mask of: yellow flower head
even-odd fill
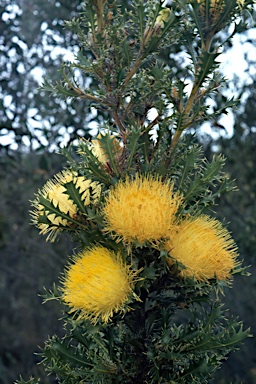
[[[95,323],[99,319],[106,322],[113,316],[114,312],[123,311],[124,306],[132,292],[132,287],[138,272],[131,271],[129,267],[123,263],[120,256],[102,246],[96,246],[90,249],[86,249],[74,258],[74,264],[71,264],[67,269],[63,284],[63,301],[70,306],[71,312],[78,311],[80,319],[88,319]]]
[[[105,230],[112,233],[114,237],[121,239],[128,243],[138,240],[137,241],[141,244],[147,241],[154,242],[158,241],[162,238],[169,237],[169,231],[175,219],[175,215],[182,200],[179,194],[173,192],[173,185],[169,183],[163,183],[159,177],[147,176],[137,174],[135,179],[131,180],[127,177],[126,181],[121,181],[110,191],[103,209],[103,213],[105,216]]]
[[[99,161],[100,162],[104,164],[105,163],[108,161],[108,157],[103,148],[100,140],[102,136],[99,133],[96,140],[92,140],[92,143],[91,150],[94,155]],[[123,149],[122,148],[118,140],[112,135],[110,135],[110,138],[113,139],[114,149],[114,155],[116,158],[120,157],[121,154]]]
[[[211,279],[215,277],[220,280],[226,280],[230,277],[232,269],[239,264],[235,259],[238,255],[236,246],[229,232],[223,227],[219,221],[208,216],[203,215],[196,218],[185,220],[178,225],[178,230],[171,233],[170,238],[166,243],[166,248],[171,256],[179,262],[183,264],[184,268],[180,271],[180,276],[194,278],[199,281]],[[173,259],[169,258],[169,265],[173,264]]]
[[[38,193],[36,198],[32,203],[35,209],[31,212],[32,216],[32,222],[40,229],[40,233],[45,234],[49,233],[47,239],[53,242],[59,232],[66,228],[71,228],[86,221],[84,217],[83,207],[88,205],[92,202],[96,202],[99,198],[101,192],[101,188],[99,184],[91,181],[82,176],[75,175],[67,170],[55,175],[54,179],[48,181],[42,189]],[[77,193],[74,194],[72,199],[66,186],[72,184],[73,188]]]

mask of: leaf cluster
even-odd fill
[[[205,32],[208,39],[207,46],[199,32],[195,28],[197,24],[191,13],[194,8],[199,12],[199,3],[193,2],[192,7],[178,2],[174,9],[168,8],[169,18],[162,24],[157,23],[163,9],[163,2],[154,1],[144,2],[139,0],[133,2],[130,6],[124,9],[116,3],[101,2],[102,12],[97,11],[96,2],[86,2],[85,9],[81,16],[66,23],[77,35],[80,43],[80,49],[73,63],[63,65],[62,72],[63,80],[55,84],[45,79],[43,89],[65,98],[82,99],[108,116],[111,130],[117,133],[125,143],[128,141],[127,134],[133,128],[144,132],[157,127],[159,122],[164,122],[173,136],[176,130],[173,146],[184,130],[197,127],[201,123],[210,119],[215,119],[222,113],[226,113],[226,109],[235,105],[236,101],[229,100],[217,110],[210,112],[209,99],[225,81],[217,72],[220,40],[212,43],[211,31]],[[185,67],[183,78],[178,78],[173,68],[169,66],[168,59],[161,59],[176,54],[178,41],[180,45],[180,54],[188,56],[190,63]],[[238,12],[236,7],[232,14],[227,11],[226,19],[231,21],[233,13]],[[153,110],[156,115],[155,119],[150,117]],[[236,24],[235,31],[240,28]],[[88,81],[89,76],[93,81]],[[190,92],[188,87],[192,87]]]

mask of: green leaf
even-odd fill
[[[237,0],[228,0],[224,2],[224,8],[220,15],[219,16],[216,23],[214,25],[214,29],[217,31],[221,29],[226,23],[230,21],[230,15],[232,15],[237,4]]]
[[[50,360],[52,359],[57,360],[60,358],[63,360],[73,364],[91,369],[93,366],[92,362],[90,362],[84,357],[86,356],[81,356],[73,346],[67,344],[63,341],[59,341],[57,337],[53,337],[46,345],[44,350],[44,354],[47,359]]]
[[[219,53],[210,53],[205,51],[204,50],[198,60],[199,70],[195,77],[195,81],[198,87],[199,88],[216,67],[219,63],[215,59],[221,54]]]
[[[80,165],[81,171],[85,169],[88,169],[93,174],[89,176],[89,177],[96,181],[100,181],[107,185],[111,184],[111,179],[110,175],[106,172],[97,158],[92,152],[89,147],[87,142],[83,141],[80,141],[78,145],[79,149],[79,155],[80,155],[82,159],[82,163],[80,163]]]
[[[53,290],[49,290],[45,288],[44,289],[45,293],[42,295],[39,296],[43,297],[43,303],[46,303],[48,301],[55,300],[59,300],[61,298],[61,294],[59,289],[57,287],[55,283],[53,285]]]
[[[108,185],[111,184],[111,180],[109,176],[102,168],[102,164],[95,158],[95,160],[93,161],[89,159],[87,163],[87,168],[91,171],[94,176],[94,180],[101,181]]]
[[[16,380],[14,384],[39,384],[41,383],[40,379],[37,380],[32,377],[27,381],[25,381],[21,376],[20,378],[17,382]]]
[[[229,351],[239,344],[245,339],[252,336],[250,333],[250,329],[243,330],[243,324],[238,324],[238,330],[236,321],[234,325],[229,325],[219,336],[218,334],[211,337],[205,335],[199,342],[192,347],[187,350],[191,351],[198,350],[202,351],[207,350],[212,351],[216,349],[219,350],[225,350]]]
[[[145,11],[145,5],[143,1],[138,1],[136,7],[138,18],[138,22],[140,34],[140,41],[142,41],[143,40],[144,30]]]
[[[199,14],[200,3],[196,0],[194,0],[191,4],[192,6],[191,11],[191,15],[195,23],[199,33],[202,40],[204,40],[204,25],[203,25],[200,17]]]
[[[196,375],[200,372],[203,373],[203,372],[207,373],[207,377],[209,374],[209,369],[210,367],[206,358],[203,358],[198,361],[194,363],[190,364],[190,365],[189,369],[184,370],[184,371],[180,376],[181,380],[182,379],[185,377],[192,375]]]
[[[56,217],[61,217],[66,220],[69,222],[67,223],[72,223],[81,227],[87,228],[86,227],[86,226],[78,220],[74,219],[71,215],[63,213],[63,212],[59,210],[59,208],[54,206],[48,199],[42,196],[38,197],[39,204],[43,205],[45,209],[46,213],[43,215],[39,215],[38,220],[39,223],[45,223],[53,226],[53,224],[46,217],[50,214],[55,214]]]
[[[40,88],[41,89],[45,91],[51,92],[54,95],[68,97],[74,98],[72,97],[78,97],[77,93],[75,92],[71,89],[67,88],[64,82],[65,81],[60,82],[56,82],[55,85],[50,82],[46,79],[45,78],[44,82]]]
[[[122,83],[126,75],[126,70],[123,68],[122,68],[118,71],[117,76],[117,87]]]
[[[205,193],[209,194],[209,186],[213,185],[219,179],[221,170],[224,165],[224,160],[223,156],[219,155],[214,157],[211,163],[205,160],[202,166],[195,175],[193,181],[189,184],[188,188],[185,188],[184,195],[184,200],[188,203],[196,200],[196,197],[202,193],[206,194]]]
[[[66,378],[67,380],[74,379],[78,380],[83,378],[88,380],[93,378],[93,380],[98,378],[102,379],[108,375],[116,375],[116,365],[112,363],[108,357],[108,352],[106,349],[107,356],[104,357],[101,349],[96,352],[94,343],[91,339],[89,333],[83,335],[83,344],[68,342],[65,338],[60,340],[55,336],[46,343],[43,353],[45,358],[44,363],[48,362],[49,366],[53,372],[60,374],[61,378]],[[67,381],[67,383],[74,383],[78,381]],[[87,338],[87,343],[84,339]]]
[[[191,175],[191,174],[200,158],[202,157],[202,153],[201,149],[198,145],[194,145],[185,153],[181,157],[179,164],[179,168],[180,166],[182,171],[179,181],[179,190],[183,190],[183,185],[188,176]]]
[[[80,193],[78,188],[77,188],[73,182],[69,182],[69,183],[64,184],[64,186],[66,190],[65,192],[69,197],[76,205],[78,209],[79,213],[87,213],[85,205],[81,198],[82,196],[85,192]]]

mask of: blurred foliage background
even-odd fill
[[[67,256],[73,247],[68,238],[53,244],[47,243],[29,223],[30,200],[41,186],[64,166],[66,160],[54,152],[60,145],[71,143],[80,137],[90,138],[91,129],[104,120],[104,110],[97,113],[84,101],[69,102],[57,99],[39,90],[39,85],[45,75],[54,81],[59,80],[61,61],[73,59],[70,53],[78,52],[76,37],[67,30],[63,30],[63,20],[69,20],[82,10],[82,0],[6,0],[0,4],[0,194],[0,251],[1,255],[0,276],[0,384],[11,384],[22,374],[27,380],[30,374],[41,375],[45,384],[52,382],[38,365],[41,356],[35,355],[49,335],[62,333],[61,308],[54,302],[42,305],[43,287],[50,288],[61,272]],[[247,64],[244,78],[238,72],[229,81],[225,90],[217,93],[213,103],[213,109],[228,95],[234,94],[241,99],[238,108],[230,114],[233,118],[227,128],[219,120],[207,125],[212,134],[207,134],[201,130],[197,137],[209,158],[220,152],[226,156],[226,171],[236,182],[239,191],[223,196],[215,208],[217,218],[227,223],[239,247],[245,265],[250,265],[251,278],[236,277],[234,283],[234,289],[225,291],[224,299],[231,313],[243,319],[246,327],[251,326],[252,332],[256,336],[256,265],[255,261],[256,229],[256,77],[255,64],[246,52],[255,52],[256,39],[251,38],[253,34],[244,33],[240,37],[247,49],[244,54]],[[238,353],[232,354],[213,380],[213,384],[256,383],[256,344],[255,337],[246,341]],[[177,67],[177,76],[183,76],[184,58],[175,56],[175,45],[172,57],[161,57]],[[119,1],[122,6],[129,6],[129,1]],[[88,79],[89,84],[93,85],[93,79]]]

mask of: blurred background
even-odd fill
[[[26,380],[32,375],[41,376],[43,384],[55,382],[46,375],[42,366],[38,364],[40,350],[48,336],[62,333],[61,309],[57,303],[52,302],[42,305],[43,287],[51,288],[57,280],[74,245],[64,235],[57,243],[49,244],[30,223],[30,201],[41,186],[64,166],[66,160],[54,152],[60,147],[74,141],[80,137],[89,138],[96,122],[101,123],[105,117],[89,107],[86,102],[60,100],[38,89],[45,75],[54,81],[59,80],[61,61],[71,60],[78,49],[76,37],[63,27],[63,20],[69,20],[82,10],[81,0],[6,0],[0,3],[0,239],[0,384],[11,384],[22,374]],[[227,223],[238,245],[244,265],[250,265],[251,277],[235,277],[234,288],[225,291],[224,303],[229,310],[228,315],[238,316],[244,321],[245,327],[251,327],[252,333],[256,335],[256,266],[255,259],[256,237],[256,49],[256,28],[238,35],[223,52],[221,69],[228,78],[227,86],[212,101],[212,108],[216,108],[220,102],[233,95],[241,100],[237,109],[217,121],[206,124],[196,134],[208,158],[221,151],[227,159],[225,171],[236,183],[238,191],[221,197],[219,203],[215,208],[216,215],[222,222]],[[212,381],[213,384],[243,383],[248,384],[256,383],[256,337],[247,340],[237,353],[232,353]],[[183,59],[175,55],[175,50],[168,61],[178,68],[177,74],[181,76],[184,70]],[[129,6],[129,0],[120,4]]]

